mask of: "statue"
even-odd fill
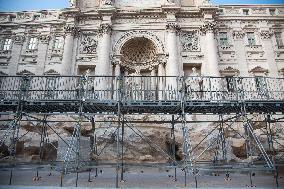
[[[75,7],[76,5],[76,1],[78,0],[69,0],[70,7]]]
[[[185,81],[186,87],[186,91],[188,94],[190,98],[195,99],[200,99],[198,98],[202,97],[202,89],[203,81],[196,69],[195,67],[192,68],[192,72],[189,76]]]
[[[175,4],[175,0],[164,0],[163,4],[166,5],[174,5]]]
[[[102,3],[102,5],[113,5],[113,4],[112,0],[103,0]]]

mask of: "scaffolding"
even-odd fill
[[[16,161],[17,142],[23,137],[18,134],[22,123],[30,123],[40,128],[40,162],[36,164],[37,176],[38,178],[38,167],[47,166],[44,168],[56,167],[61,173],[61,187],[64,174],[71,172],[77,172],[76,187],[80,170],[95,170],[97,175],[98,167],[106,165],[95,160],[89,161],[83,160],[80,148],[81,127],[83,123],[90,122],[94,133],[91,151],[98,157],[101,153],[97,147],[96,122],[105,123],[117,127],[113,133],[116,143],[116,163],[111,165],[116,168],[116,181],[115,186],[119,188],[119,183],[124,180],[124,169],[133,166],[161,166],[174,168],[176,181],[176,169],[183,169],[186,187],[187,174],[193,175],[197,184],[197,176],[201,171],[220,172],[225,172],[228,178],[230,172],[243,170],[249,172],[251,178],[253,171],[268,171],[276,175],[276,184],[278,179],[277,168],[283,158],[275,158],[276,151],[273,144],[278,142],[272,130],[272,123],[282,122],[284,118],[284,78],[222,77],[179,77],[125,76],[36,76],[25,75],[21,76],[0,76],[0,110],[2,117],[2,130],[1,146],[7,143],[10,159],[9,163],[2,161],[1,168],[11,170],[10,185],[12,181],[13,170],[18,167],[21,162]],[[124,158],[125,128],[131,130],[152,148],[159,152],[169,162],[162,165],[128,163]],[[170,133],[170,153],[142,133],[135,125],[140,123],[165,124],[171,124]],[[245,141],[248,163],[233,163],[228,161],[225,128],[234,132]],[[47,129],[51,129],[68,146],[62,161],[49,163],[42,160],[43,146],[50,143]],[[76,121],[72,122],[74,126],[72,135],[67,142],[49,123],[56,122],[68,122],[64,120],[53,120],[48,118],[54,115],[67,115],[65,114],[76,116]],[[209,122],[216,123],[214,127],[195,147],[191,141],[190,132],[188,125],[202,122]],[[258,122],[266,123],[266,127],[263,133],[267,136],[268,150],[266,150],[254,130],[253,123]],[[176,140],[175,129],[181,129],[183,134],[183,142],[182,146],[183,156],[181,160],[176,160]],[[139,121],[130,119],[132,115],[147,115],[167,115],[171,119],[162,121],[152,120]],[[212,118],[212,120],[187,120],[187,115],[193,114],[205,115]],[[214,150],[214,156],[211,162],[199,160],[207,150]],[[209,136],[214,138],[201,153],[197,153],[197,149]],[[115,119],[109,120],[96,120],[96,116],[112,115]],[[243,124],[244,135],[233,128],[235,123]],[[258,160],[254,160],[253,155],[260,153]],[[263,117],[262,121],[254,120],[254,117]]]

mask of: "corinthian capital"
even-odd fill
[[[112,28],[110,24],[101,24],[99,30],[101,34],[106,34],[110,33]]]
[[[264,31],[260,31],[260,35],[262,39],[270,39],[273,34],[273,32],[269,30],[262,30]]]
[[[243,39],[243,38],[245,34],[243,31],[233,31],[233,38],[237,40]]]
[[[72,25],[68,25],[64,27],[66,33],[69,34],[67,33],[74,35],[74,36],[78,36],[80,32],[80,29]]]
[[[40,37],[39,38],[42,43],[48,43],[51,38],[50,35],[40,35]]]
[[[175,32],[180,29],[180,27],[177,23],[173,22],[172,23],[168,23],[166,26],[166,28],[168,31]]]
[[[23,43],[25,40],[25,36],[23,35],[15,35],[13,38],[14,43],[19,44],[23,44]]]
[[[200,28],[201,33],[206,34],[208,32],[215,32],[216,26],[216,22],[212,21],[208,21],[204,23]]]

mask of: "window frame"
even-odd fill
[[[247,32],[247,41],[249,46],[253,46],[257,45],[256,38],[256,36],[254,32]]]
[[[64,36],[55,36],[54,38],[53,45],[54,46],[52,46],[54,50],[60,50],[64,48],[64,45],[65,41],[64,40]],[[61,43],[60,41],[61,38]]]
[[[275,38],[276,44],[278,48],[284,48],[284,44],[282,36],[282,32],[275,32]]]
[[[228,34],[228,32],[219,32],[219,45],[222,46],[229,46],[230,44]],[[224,36],[226,37],[222,37],[222,34],[226,34]]]
[[[38,46],[39,39],[37,38],[39,37],[33,36],[29,38],[27,45],[27,49],[30,50],[37,50]]]

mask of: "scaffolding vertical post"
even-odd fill
[[[98,163],[97,154],[98,156],[97,151],[97,140],[96,131],[95,118],[93,115],[91,118],[92,132],[94,136],[93,146],[93,150],[92,148],[94,154],[95,154],[96,159],[95,162],[96,166],[95,171],[95,177],[99,176],[97,174],[97,170],[98,168],[97,167]]]
[[[116,169],[116,185],[115,183],[116,188],[119,188],[119,175],[120,163],[119,142],[120,144],[119,139],[121,123],[121,108],[122,90],[122,84],[123,80],[121,76],[118,76],[117,82],[118,88],[118,96],[117,109],[118,123],[116,137],[116,146],[117,150]]]
[[[176,143],[175,139],[176,141],[175,136],[175,124],[174,115],[172,115],[171,128],[171,145],[172,153],[172,157],[174,161],[174,167],[175,165],[174,172],[174,181],[177,181],[177,171],[175,162],[176,160]]]
[[[124,119],[124,115],[122,115],[122,129],[121,136],[122,134],[121,141],[121,181],[124,181],[124,136],[125,132]]]

